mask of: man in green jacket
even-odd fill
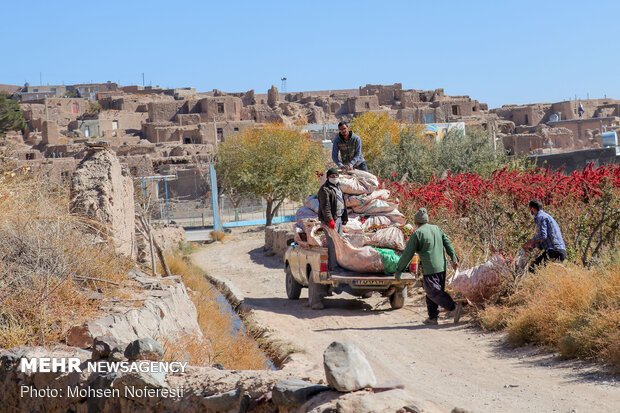
[[[423,271],[423,286],[426,293],[426,299],[428,318],[423,323],[427,325],[437,325],[439,312],[438,307],[441,306],[452,313],[455,324],[459,321],[462,310],[462,304],[456,304],[445,290],[446,268],[446,259],[444,253],[444,247],[452,262],[452,266],[455,271],[458,267],[455,251],[449,239],[438,226],[428,224],[428,214],[426,208],[420,208],[413,217],[417,228],[412,234],[400,259],[394,276],[399,280],[402,272],[408,265],[415,253],[419,255]]]

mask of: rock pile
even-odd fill
[[[222,370],[218,367],[186,367],[183,372],[121,371],[87,372],[87,365],[93,360],[112,365],[115,352],[122,351],[127,358],[124,363],[139,363],[145,361],[161,361],[163,354],[160,344],[151,338],[142,338],[123,346],[118,345],[108,336],[95,338],[92,353],[74,348],[57,348],[51,351],[41,347],[11,349],[0,352],[0,411],[13,411],[138,412],[283,412],[343,413],[398,412],[442,412],[437,406],[429,402],[417,400],[398,383],[377,385],[373,371],[361,350],[351,343],[334,342],[324,351],[324,373],[329,386],[314,372],[310,376],[291,366],[279,371],[238,371]],[[36,357],[79,358],[82,372],[36,372],[19,370],[21,358],[31,359]],[[23,397],[24,391],[37,395],[45,391],[45,396]]]

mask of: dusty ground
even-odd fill
[[[255,321],[272,331],[273,336],[290,342],[321,366],[323,350],[334,340],[353,342],[364,351],[376,374],[378,381],[398,380],[404,382],[407,390],[448,410],[456,406],[478,412],[618,412],[620,408],[620,383],[601,371],[598,366],[574,361],[563,361],[534,347],[512,349],[504,345],[500,334],[483,333],[467,324],[467,316],[456,326],[449,320],[440,320],[440,326],[428,327],[420,324],[427,315],[420,296],[409,298],[404,308],[393,311],[385,299],[376,294],[366,301],[344,294],[326,298],[324,310],[312,310],[308,307],[307,289],[303,289],[301,299],[293,301],[286,298],[283,265],[277,257],[266,257],[262,250],[264,233],[260,230],[236,231],[228,242],[208,245],[193,255],[194,262],[215,277],[232,282],[244,296],[244,303],[253,309]]]

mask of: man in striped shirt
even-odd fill
[[[537,266],[544,263],[549,260],[563,262],[566,257],[566,249],[560,228],[554,218],[543,210],[543,205],[540,200],[536,199],[529,202],[529,206],[530,212],[536,222],[538,231],[536,236],[530,240],[523,244],[523,248],[528,251],[536,247],[544,251],[532,264],[529,269],[532,273]]]

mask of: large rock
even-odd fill
[[[367,387],[372,387],[376,385],[376,379],[374,373],[363,352],[355,345],[351,343],[333,342],[327,348],[324,353],[324,364],[325,372],[328,384],[340,392],[349,392],[358,390]]]
[[[113,336],[109,335],[103,336],[98,336],[94,338],[93,342],[93,346],[92,359],[96,360],[108,358],[114,348],[120,345],[120,344]]]
[[[125,356],[130,360],[144,360],[159,361],[163,358],[164,352],[163,347],[156,341],[150,337],[146,337],[134,341],[129,344],[125,350]]]
[[[202,335],[197,319],[196,309],[179,277],[174,276],[164,278],[144,277],[134,274],[133,279],[142,285],[146,289],[136,293],[135,297],[144,300],[142,307],[134,307],[135,302],[128,303],[124,307],[122,302],[115,307],[117,311],[104,317],[71,327],[68,333],[67,340],[67,345],[83,348],[92,348],[94,337],[108,335],[114,337],[119,343],[128,343],[144,337],[155,337],[173,340],[186,335]]]
[[[331,389],[327,386],[318,385],[297,379],[288,379],[276,383],[272,391],[272,399],[274,404],[282,406],[294,406],[303,404],[319,393],[330,390]]]
[[[130,257],[134,257],[135,236],[134,231],[135,222],[134,191],[132,179],[127,172],[122,169],[117,157],[110,150],[91,151],[81,162],[72,177],[70,197],[70,208],[72,212],[103,224],[101,227],[93,226],[96,235],[112,239],[118,252]]]

